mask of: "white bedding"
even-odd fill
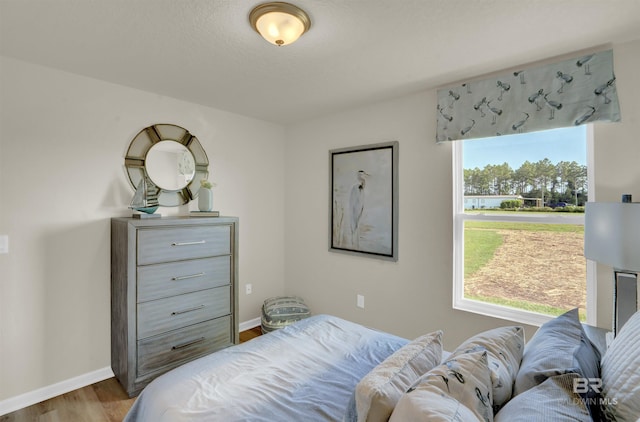
[[[357,382],[374,367],[397,349],[406,344],[408,340],[327,315],[318,315],[301,321],[293,325],[247,342],[209,355],[184,365],[158,378],[143,390],[125,419],[125,422],[142,421],[226,421],[342,421]]]

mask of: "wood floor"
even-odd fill
[[[121,422],[135,400],[135,398],[130,399],[115,378],[105,380],[70,392],[14,412],[0,416],[0,422]],[[261,335],[260,326],[240,333],[240,343],[245,342]]]
[[[243,343],[261,335],[262,335],[261,327],[259,326],[258,326],[251,329],[244,331],[240,333],[240,343]]]

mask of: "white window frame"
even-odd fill
[[[557,216],[518,215],[510,216],[490,214],[464,214],[463,142],[453,141],[452,151],[453,185],[453,239],[454,245],[453,268],[453,308],[487,316],[499,318],[530,325],[539,326],[552,319],[552,316],[464,298],[464,225],[466,220],[485,221],[515,221],[528,222],[543,218],[545,223],[556,224],[574,224],[578,222],[584,224],[584,214],[576,215],[562,213]],[[587,312],[587,324],[596,326],[597,316],[597,305],[596,266],[593,261],[587,260],[586,306]],[[589,201],[595,201],[595,178],[593,152],[593,126],[589,124],[586,131],[587,167],[587,174],[589,190]]]

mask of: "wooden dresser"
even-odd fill
[[[238,220],[232,217],[208,218],[182,217],[164,218],[149,219],[115,218],[111,219],[111,363],[114,373],[130,397],[137,395],[151,380],[169,370],[194,359],[237,343],[239,339],[237,314],[238,306],[237,276]]]

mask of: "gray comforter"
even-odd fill
[[[206,356],[175,369],[159,377],[143,390],[126,417],[124,422],[143,421],[226,421],[339,421],[343,419],[356,384],[365,374],[408,341],[404,339],[331,316],[319,315],[308,318],[290,326],[239,345]]]

